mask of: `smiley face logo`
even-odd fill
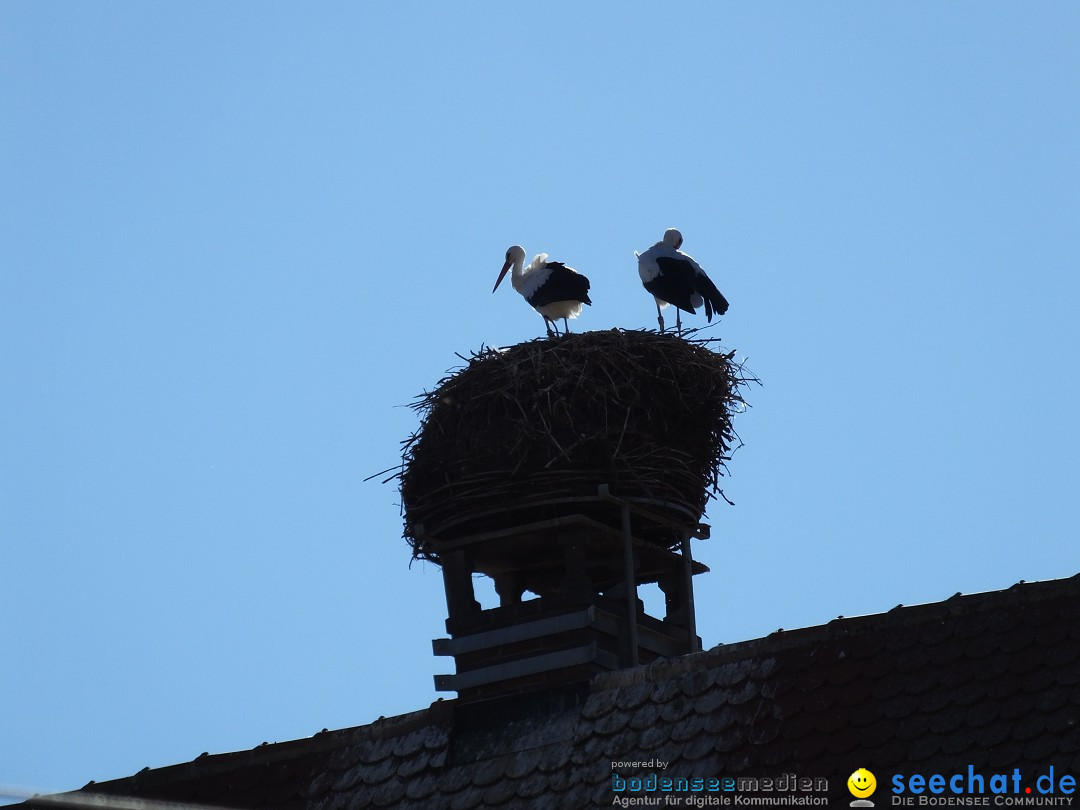
[[[873,794],[876,788],[876,779],[873,773],[864,768],[860,768],[852,773],[847,782],[848,788],[852,795],[858,798],[866,798]]]

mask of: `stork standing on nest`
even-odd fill
[[[694,259],[680,250],[684,238],[677,229],[671,228],[665,232],[663,240],[641,253],[637,253],[639,274],[645,289],[653,295],[657,304],[658,320],[661,334],[665,327],[662,310],[670,304],[676,307],[677,329],[681,334],[681,323],[680,310],[696,315],[696,308],[704,305],[707,319],[710,323],[714,312],[720,317],[728,310],[728,302]]]
[[[555,321],[561,318],[564,322],[564,331],[569,332],[567,318],[577,318],[583,306],[592,304],[588,294],[590,283],[588,278],[562,263],[548,261],[545,253],[537,254],[527,268],[523,266],[526,253],[523,247],[515,245],[506,250],[506,259],[493,289],[494,294],[507,272],[512,268],[511,284],[543,318],[549,335],[558,333]]]

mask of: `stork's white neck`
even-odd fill
[[[511,280],[511,284],[515,291],[521,294],[525,281],[525,274],[523,270],[524,264],[524,254],[516,254],[512,257]]]

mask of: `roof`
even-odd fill
[[[468,706],[453,700],[439,701],[424,710],[358,727],[143,772],[124,779],[86,786],[82,791],[244,808],[261,807],[289,810],[353,810],[366,807],[473,808],[612,806],[612,762],[633,762],[613,769],[623,777],[643,776],[658,767],[650,759],[669,763],[662,774],[673,777],[774,776],[827,777],[829,796],[850,801],[845,780],[858,767],[870,768],[885,787],[891,773],[1011,773],[1017,767],[1028,784],[1051,763],[1059,773],[1080,773],[1080,575],[1066,579],[1030,584],[862,617],[848,618],[598,676],[579,687]]]

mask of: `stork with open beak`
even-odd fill
[[[559,335],[555,321],[561,318],[564,322],[564,331],[569,332],[567,319],[579,317],[583,305],[592,305],[588,293],[591,286],[588,278],[562,263],[548,261],[546,253],[537,254],[527,268],[523,266],[526,253],[523,247],[515,244],[507,250],[504,264],[493,289],[493,294],[512,267],[511,284],[543,318],[549,335]]]
[[[714,312],[719,316],[725,314],[729,306],[727,301],[695,260],[680,250],[683,240],[681,233],[677,229],[671,228],[665,232],[663,239],[642,253],[637,253],[639,274],[645,289],[653,295],[656,302],[660,332],[664,332],[665,325],[662,310],[670,304],[676,307],[677,329],[681,335],[681,323],[680,310],[696,315],[696,309],[704,305],[707,319],[710,323]]]

